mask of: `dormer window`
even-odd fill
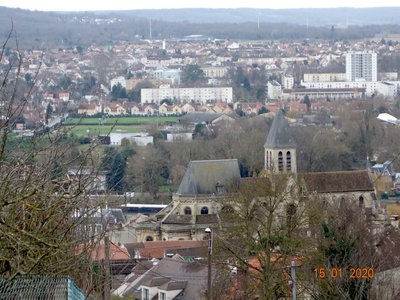
[[[150,300],[149,295],[149,289],[145,288],[142,288],[142,299],[145,300]]]
[[[165,292],[159,292],[159,300],[166,300],[167,299],[166,294]]]
[[[225,187],[223,183],[219,181],[217,181],[215,188],[216,186],[216,194],[218,195],[227,193],[226,192],[226,191]]]

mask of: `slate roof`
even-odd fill
[[[369,191],[374,191],[374,187],[372,182],[366,170],[359,171],[348,171],[326,172],[304,173],[299,175],[303,180],[309,192],[328,193],[341,192]]]
[[[284,117],[283,112],[280,108],[276,113],[271,127],[268,134],[266,142],[264,145],[265,148],[295,148],[296,145],[290,131],[290,127]]]
[[[192,224],[194,220],[193,219],[194,216],[192,215],[178,215],[170,214],[163,222],[163,224]]]
[[[190,162],[188,167],[177,192],[178,195],[208,195],[217,193],[216,188],[217,184],[223,185],[225,189],[229,192],[229,188],[240,180],[240,176],[239,165],[237,159],[227,159],[225,160],[214,160],[192,161]]]
[[[156,265],[150,268],[151,271],[146,273],[138,280],[129,284],[124,291],[123,296],[137,295],[139,299],[138,289],[141,285],[148,286],[152,279],[156,277],[171,278],[170,284],[163,284],[158,287],[164,290],[179,289],[184,289],[184,292],[176,299],[185,300],[199,299],[203,296],[207,285],[207,265],[196,262],[187,262],[182,259],[172,258],[164,258]],[[215,269],[212,274],[215,275]]]
[[[196,215],[196,224],[216,224],[218,223],[218,219],[217,215],[213,214],[209,214],[205,215]]]
[[[219,117],[223,115],[222,113],[199,112],[198,112],[190,112],[183,116],[179,119],[181,123],[187,123],[194,124],[207,123],[207,124],[212,122]]]
[[[187,281],[171,281],[161,286],[160,287],[161,290],[167,290],[165,291],[176,290],[180,290],[185,289],[187,285]]]

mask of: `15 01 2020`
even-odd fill
[[[375,276],[375,272],[373,268],[350,268],[347,270],[342,269],[344,268],[314,268],[313,270],[316,277],[316,278],[320,279],[329,278],[336,279],[340,279],[347,276],[351,279],[371,279]]]

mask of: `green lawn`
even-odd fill
[[[69,118],[63,123],[66,125],[91,125],[95,126],[100,125],[108,125],[110,126],[115,124],[124,126],[127,125],[144,125],[153,123],[157,123],[157,122],[161,124],[167,122],[177,122],[178,117],[169,117],[161,116],[159,117],[117,117],[95,118]]]
[[[66,129],[70,129],[72,133],[76,134],[78,136],[86,136],[91,135],[89,136],[105,135],[109,134],[112,128],[112,133],[118,130],[122,130],[131,133],[135,133],[142,132],[143,130],[143,126],[123,126],[117,125],[113,127],[111,126],[98,126],[82,125],[78,125],[76,126],[66,126],[65,125]]]

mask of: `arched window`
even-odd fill
[[[185,207],[184,212],[185,215],[191,215],[192,213],[191,212],[191,208],[189,207]]]
[[[283,155],[281,151],[278,154],[278,171],[281,172],[283,171]]]
[[[364,207],[364,197],[362,196],[360,196],[358,200],[359,200],[359,206],[360,208]]]
[[[202,207],[201,210],[201,215],[207,215],[208,213],[208,207]]]
[[[269,167],[268,165],[269,170],[272,170],[273,166],[272,157],[272,151],[269,151]]]
[[[286,156],[286,170],[287,172],[291,172],[291,152],[289,151],[287,151]]]
[[[266,151],[266,168],[268,171],[269,167],[269,151]]]
[[[146,239],[146,241],[153,241],[153,237],[151,236],[147,236]]]

